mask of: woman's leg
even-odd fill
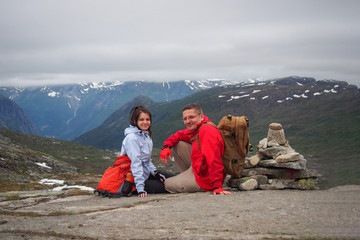
[[[165,188],[164,183],[160,181],[161,180],[155,178],[154,176],[150,175],[148,179],[145,182],[145,186],[144,190],[148,193],[150,194],[157,193],[169,193]]]

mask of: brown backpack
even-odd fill
[[[236,176],[241,174],[243,167],[245,163],[245,158],[249,152],[250,146],[250,139],[248,129],[249,124],[246,116],[236,117],[231,115],[227,115],[222,118],[217,126],[211,122],[206,122],[203,124],[208,124],[217,128],[220,132],[224,142],[224,153],[221,158],[223,162],[224,168],[224,172],[233,176]],[[201,149],[198,135],[191,139],[191,143],[196,140],[199,148]]]

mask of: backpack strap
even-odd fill
[[[201,151],[201,148],[199,140],[199,132],[201,127],[206,124],[210,125],[216,128],[217,128],[217,125],[212,122],[205,122],[199,127],[198,134],[190,139],[190,140],[192,144],[196,139],[198,147]]]

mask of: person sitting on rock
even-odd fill
[[[165,190],[164,181],[167,177],[173,176],[172,174],[165,172],[159,172],[150,160],[152,154],[153,142],[151,138],[151,130],[150,130],[152,118],[150,111],[145,107],[140,105],[133,108],[130,112],[130,126],[125,129],[125,137],[122,144],[121,155],[127,155],[131,161],[131,170],[134,177],[134,182],[139,197],[148,197],[150,193],[169,193]]]
[[[165,180],[165,189],[171,193],[190,192],[207,191],[212,191],[214,195],[218,194],[225,195],[232,193],[222,189],[223,183],[226,175],[223,171],[224,167],[221,158],[224,151],[224,145],[222,137],[218,129],[208,124],[203,123],[211,121],[204,115],[201,107],[197,104],[189,104],[184,107],[182,111],[184,124],[186,129],[178,131],[174,134],[164,141],[162,150],[160,154],[160,159],[166,167],[168,159],[172,157],[171,148],[173,151],[176,166],[181,173]],[[191,142],[191,138],[199,135],[200,149],[195,141]]]

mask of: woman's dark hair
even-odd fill
[[[137,122],[138,119],[141,113],[145,113],[149,115],[150,119],[150,122],[152,122],[152,117],[151,113],[145,106],[139,105],[134,107],[133,107],[131,111],[130,112],[130,117],[129,115],[130,120],[130,124],[133,126],[134,126],[138,127]],[[151,124],[148,130],[149,132],[150,137],[152,133],[150,129],[151,128]]]

